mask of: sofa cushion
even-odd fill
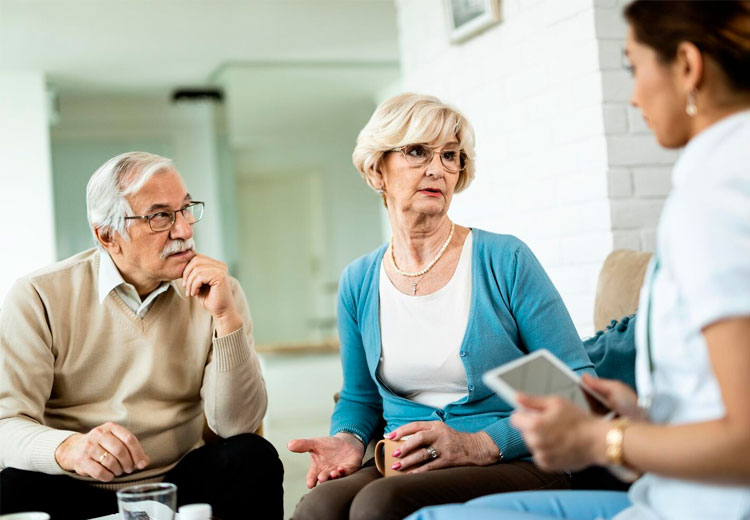
[[[594,307],[594,324],[595,330],[603,329],[609,321],[634,313],[637,308],[640,290],[648,264],[652,253],[620,249],[609,254],[603,265],[598,278]]]

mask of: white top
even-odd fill
[[[658,229],[657,250],[660,265],[652,276],[653,262],[641,293],[636,333],[637,352],[636,379],[640,396],[651,395],[655,403],[650,414],[653,421],[676,424],[706,421],[722,417],[725,412],[718,384],[712,371],[706,344],[700,329],[723,318],[750,315],[750,110],[727,118],[709,127],[690,141],[673,170],[673,189],[665,204]],[[617,520],[635,518],[713,519],[731,519],[750,518],[750,487],[709,485],[647,474],[632,486],[629,496],[635,505],[617,516]],[[651,348],[654,364],[653,375],[649,370],[646,326],[650,292],[651,312]],[[713,442],[707,438],[700,442]]]
[[[468,323],[472,288],[471,278],[472,236],[470,231],[463,246],[458,264],[452,277],[446,285],[432,294],[421,296],[406,295],[397,290],[386,274],[382,262],[379,282],[381,342],[382,346],[379,375],[384,384],[400,395],[419,403],[440,409],[468,395],[466,371],[459,354]]]
[[[141,320],[147,313],[157,296],[166,291],[170,286],[168,282],[163,282],[142,301],[137,291],[132,284],[125,282],[114,262],[108,253],[100,251],[98,290],[100,304],[113,289],[122,300]]]

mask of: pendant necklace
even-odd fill
[[[447,248],[451,241],[455,230],[455,223],[452,221],[450,232],[446,240],[436,255],[427,265],[427,266],[420,270],[415,272],[409,272],[400,270],[396,263],[393,242],[393,238],[391,238],[391,258],[393,267],[397,273],[404,277],[413,278],[420,277],[419,279],[411,282],[412,286],[412,295],[416,295],[417,288],[417,284],[421,281],[421,277],[427,273],[437,262],[441,257]]]

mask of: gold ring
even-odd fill
[[[109,452],[105,451],[98,457],[98,461],[101,465],[107,456]]]

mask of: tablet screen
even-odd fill
[[[574,375],[565,372],[545,356],[535,357],[531,356],[523,363],[499,373],[493,375],[514,389],[532,395],[557,395],[570,401],[584,409],[590,410],[596,414],[604,415],[611,410],[596,396],[581,384]]]

